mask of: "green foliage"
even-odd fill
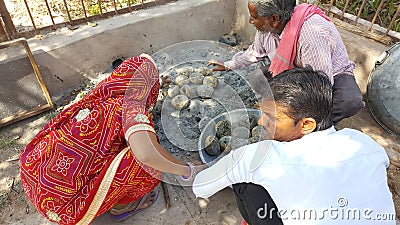
[[[92,15],[96,15],[100,14],[100,8],[98,2],[93,0],[86,4],[87,6],[87,13],[92,16]],[[127,8],[129,5],[129,1],[131,5],[135,5],[141,3],[142,0],[117,0],[115,2],[118,8],[118,9]],[[105,12],[106,12],[114,10],[114,2],[112,1],[102,1],[101,3],[102,11]]]
[[[100,9],[98,4],[96,3],[97,4],[92,4],[87,7],[87,13],[90,15],[96,15],[100,14]]]
[[[60,110],[56,109],[58,110],[53,110],[48,113],[45,115],[45,119],[46,121],[50,121],[52,119],[60,113]]]
[[[9,193],[6,191],[2,191],[0,194],[0,208],[2,208],[8,200],[9,198]]]
[[[379,13],[375,22],[376,23],[384,27],[388,27],[399,5],[399,0],[386,0],[382,8]],[[361,13],[360,17],[371,22],[380,4],[381,0],[367,0]],[[357,15],[360,9],[361,3],[362,5],[363,0],[351,0],[346,10],[349,14]],[[346,2],[346,0],[336,0],[334,3],[335,6],[342,10],[343,10]],[[400,32],[400,19],[396,19],[392,28],[395,31]]]
[[[6,148],[8,147],[12,147],[16,145],[17,145],[17,144],[15,139],[0,139],[0,149]]]

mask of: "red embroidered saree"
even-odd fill
[[[127,145],[125,137],[127,131],[133,134],[132,127],[154,127],[148,109],[157,102],[159,86],[159,78],[157,69],[150,57],[141,55],[124,61],[109,77],[101,82],[84,98],[66,109],[48,123],[25,148],[20,157],[21,181],[27,197],[40,213],[52,221],[61,224],[89,224],[93,218],[105,212],[117,203],[124,204],[137,199],[154,189],[161,177],[160,172],[150,168],[144,169],[141,163],[137,161],[131,151],[126,149]],[[143,129],[154,133],[154,129]]]

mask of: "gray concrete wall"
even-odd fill
[[[253,41],[254,40],[254,36],[256,31],[253,25],[249,24],[248,0],[236,0],[235,19],[234,24],[233,31],[239,35],[244,39]]]
[[[98,26],[92,27],[81,24],[77,30],[61,29],[53,33],[38,36],[28,41],[52,99],[57,99],[71,88],[75,87],[88,77],[94,76],[110,68],[113,60],[122,56],[128,57],[145,52],[150,54],[170,45],[184,41],[208,39],[216,40],[223,35],[230,32],[233,26],[236,4],[231,0],[181,0],[176,2],[149,9],[116,16],[96,22]],[[15,56],[11,54],[0,54],[0,62],[15,60]]]

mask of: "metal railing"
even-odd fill
[[[28,38],[33,36],[44,30],[56,29],[62,27],[69,26],[73,26],[112,16],[131,12],[174,1],[177,0],[60,0],[54,1],[50,0],[34,0],[30,2],[27,0],[20,0],[18,7],[24,7],[27,13],[26,17],[29,17],[30,24],[24,24],[24,29],[17,29],[11,13],[7,9],[5,0],[0,0],[0,42],[14,39],[22,37]],[[50,6],[52,3],[54,7],[54,2],[61,4],[62,16],[63,20],[60,22],[54,21],[54,8]],[[39,24],[38,21],[42,17],[49,17],[51,21],[51,24]],[[45,9],[46,13],[39,15],[34,15],[33,8]],[[72,10],[76,14],[72,15]],[[36,6],[41,3],[40,7]]]
[[[373,25],[374,25],[379,14],[382,11],[385,0],[381,0],[377,9],[370,24],[370,25],[367,30],[371,32]],[[389,24],[386,28],[386,33],[385,31],[384,35],[388,35],[389,32],[392,28],[395,23],[396,20],[400,13],[400,2],[397,7],[397,9],[392,18],[390,23]],[[365,8],[365,3],[366,5],[367,0],[363,0],[360,5],[359,10],[358,10],[355,22],[357,26],[360,17],[362,12]],[[344,7],[340,16],[340,19],[343,20],[344,16],[344,15],[348,9],[350,1],[351,0],[346,0],[345,3]],[[327,11],[330,12],[335,0],[331,0]],[[315,4],[319,4],[321,0],[316,0]]]

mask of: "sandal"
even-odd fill
[[[109,209],[109,213],[113,215],[119,215],[126,212],[134,210],[140,203],[136,204],[136,201],[131,201],[133,202],[129,202],[124,208],[119,209],[113,208],[113,207]],[[146,200],[148,193],[147,193],[139,200],[142,201]]]
[[[113,220],[118,222],[123,221],[132,216],[151,206],[157,200],[158,196],[158,191],[153,190],[142,197],[139,202],[137,206],[132,209],[131,209],[134,204],[133,202],[129,203],[128,204],[127,206],[122,209],[115,209],[111,208],[110,211],[111,217]],[[145,207],[143,207],[143,205],[147,200],[149,201],[149,205]],[[111,210],[113,214],[114,213],[121,213],[116,215],[111,214]]]

